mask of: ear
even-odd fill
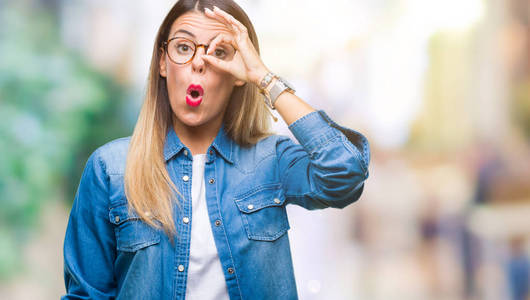
[[[165,51],[162,49],[160,49],[161,52],[159,64],[159,72],[160,76],[165,77],[167,76],[167,69]]]
[[[246,84],[246,82],[241,80],[236,80],[235,82],[235,86],[240,87]]]

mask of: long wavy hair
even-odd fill
[[[216,6],[230,14],[247,27],[249,36],[255,48],[259,54],[259,45],[253,25],[244,11],[233,0],[180,0],[172,7],[159,28],[153,50],[145,98],[129,144],[124,177],[124,189],[129,204],[143,221],[156,228],[162,228],[171,239],[176,232],[173,216],[173,201],[180,207],[178,198],[184,199],[172,181],[166,168],[163,152],[167,132],[172,129],[174,115],[170,106],[169,101],[166,78],[161,76],[159,64],[161,56],[165,54],[162,43],[168,39],[171,26],[178,17],[190,11],[204,12],[204,8],[212,8]],[[248,83],[239,87],[235,85],[222,121],[226,132],[235,142],[244,147],[252,145],[269,134],[270,120],[267,109],[255,85]]]

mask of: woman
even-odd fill
[[[368,171],[369,152],[366,139],[357,132],[338,126],[321,111],[316,111],[295,95],[295,91],[282,78],[271,73],[260,58],[256,34],[247,16],[237,4],[229,0],[180,0],[172,8],[159,29],[154,47],[146,98],[132,137],[115,140],[97,149],[89,158],[74,201],[64,243],[65,299],[93,298],[100,299],[296,299],[297,295],[287,232],[289,227],[285,206],[291,202],[311,210],[329,207],[342,208],[360,198]],[[277,110],[301,144],[295,144],[290,138],[268,134],[269,117],[267,105]]]

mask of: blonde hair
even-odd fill
[[[170,29],[174,21],[184,13],[194,10],[203,12],[205,7],[212,9],[214,5],[229,13],[247,27],[249,36],[258,53],[259,49],[257,37],[253,26],[245,12],[234,2],[230,0],[180,0],[171,9],[159,28],[154,46],[147,84],[146,95],[130,141],[126,162],[124,181],[125,194],[128,202],[142,220],[156,228],[163,228],[172,241],[172,235],[177,233],[173,219],[173,200],[180,207],[177,195],[183,198],[168,174],[164,157],[164,148],[165,140],[168,130],[172,130],[172,121],[174,116],[170,107],[166,81],[164,77],[160,76],[159,61],[164,52],[162,44],[168,38]],[[260,97],[257,87],[249,82],[240,87],[234,87],[224,116],[223,123],[226,133],[237,143],[242,146],[249,146],[254,144],[262,138],[269,135],[270,119],[267,109]]]

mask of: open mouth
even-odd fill
[[[202,101],[202,98],[204,94],[204,91],[201,85],[190,84],[187,90],[186,101],[187,104],[194,107],[199,105]]]

